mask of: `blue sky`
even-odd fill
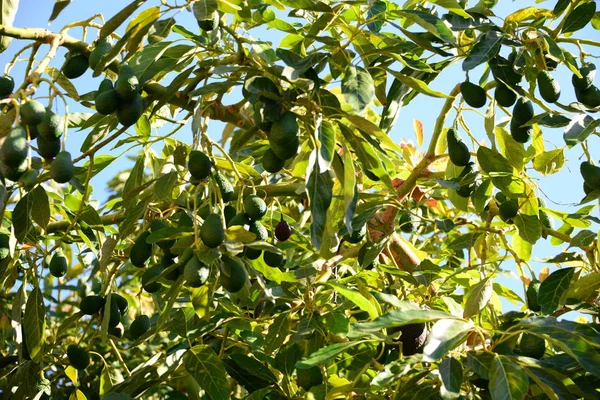
[[[104,1],[75,0],[63,11],[58,19],[48,26],[48,21],[54,2],[50,0],[21,0],[21,4],[14,23],[18,27],[39,27],[57,31],[69,22],[86,19],[97,13],[102,13],[107,20],[128,2],[114,0]],[[579,174],[579,163],[583,152],[578,148],[573,148],[565,153],[567,160],[567,167],[557,174],[545,177],[532,173],[549,199],[548,206],[559,210],[572,212],[578,209],[577,203],[583,197],[582,180]],[[410,105],[402,110],[399,119],[391,133],[392,138],[397,142],[404,138],[415,141],[413,130],[413,118],[423,122],[425,135],[425,146],[432,130],[438,110],[442,108],[443,100],[420,95]],[[465,76],[461,69],[461,63],[457,63],[446,70],[431,86],[435,90],[447,92],[458,82],[463,81]],[[571,74],[562,64],[553,74],[563,88],[560,103],[567,104],[575,99],[573,90],[570,84]],[[112,177],[116,171],[128,168],[129,161],[122,160],[118,162],[94,179],[95,199],[104,199],[102,192],[106,181]],[[505,16],[518,9],[536,4],[532,1],[518,1],[514,2],[503,0],[495,9],[497,15]],[[544,137],[547,150],[564,146],[561,129],[552,129],[544,128]],[[91,78],[91,70],[75,81],[79,92],[83,93],[96,89],[102,78]],[[541,240],[534,247],[534,257],[542,258],[560,253],[560,247],[552,247],[548,241]],[[76,157],[79,153],[79,148],[87,133],[71,130],[67,147]],[[478,140],[484,139],[483,118],[468,114],[467,121]],[[178,23],[193,31],[197,30],[197,25],[191,13],[184,11],[176,16]],[[252,31],[252,37],[277,42],[283,37],[279,32],[262,30]],[[0,63],[4,65],[11,60],[15,52],[23,46],[14,40],[9,49],[0,56]],[[576,33],[575,37],[600,40],[600,32],[589,27]],[[218,139],[223,124],[211,123],[210,135]],[[545,1],[536,5],[539,7],[552,9],[556,1]],[[471,72],[471,79],[477,81],[483,71],[480,67]],[[96,29],[90,29],[86,40],[90,44],[96,37],[97,33]],[[597,154],[597,138],[591,138],[590,143],[592,153]],[[82,32],[79,27],[68,32],[73,36],[81,39]],[[62,63],[63,50],[52,65],[59,68]],[[17,83],[22,79],[22,68],[15,68]],[[600,48],[588,48],[589,53],[600,55]],[[504,282],[521,294],[520,287],[515,287],[515,283]],[[147,6],[160,5],[159,1],[152,0],[147,2]],[[533,264],[539,270],[544,264]],[[576,47],[572,46],[566,48],[576,52]],[[84,111],[72,107],[70,111]],[[44,46],[40,54],[48,47]],[[594,225],[589,229],[598,229]],[[184,132],[182,138],[189,134]],[[452,115],[447,121],[452,121]],[[494,21],[501,24],[499,20]]]

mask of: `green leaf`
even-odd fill
[[[274,365],[277,369],[286,375],[291,376],[295,368],[295,364],[302,359],[304,353],[304,349],[297,343],[288,343],[278,351],[274,359],[275,362]]]
[[[524,400],[529,386],[527,376],[523,368],[514,362],[510,358],[500,355],[495,355],[490,371],[490,390],[493,400]]]
[[[497,126],[493,129],[494,135],[497,140],[500,152],[517,171],[522,171],[526,160],[526,154],[524,145],[515,141],[506,127]],[[494,124],[494,118],[492,115],[492,124]]]
[[[212,18],[212,14],[216,11],[218,11],[218,4],[217,0],[201,0],[194,3],[192,7],[193,14],[197,21],[202,21],[207,20]]]
[[[139,50],[142,42],[154,24],[160,17],[160,7],[154,6],[144,10],[129,22],[126,31],[132,31],[130,39],[126,46],[126,50],[131,54]]]
[[[447,357],[439,364],[439,371],[442,383],[442,397],[452,399],[460,397],[460,390],[463,380],[463,368],[461,362],[455,358],[451,357]]]
[[[389,132],[394,125],[399,115],[402,105],[402,99],[407,94],[410,89],[410,87],[402,83],[398,78],[394,78],[386,97],[386,103],[381,114],[381,118],[379,126],[384,132]]]
[[[367,136],[369,136],[375,139],[380,143],[382,148],[385,149],[400,153],[404,150],[391,139],[389,135],[382,130],[376,125],[370,121],[364,118],[344,113],[344,117],[356,128]]]
[[[173,98],[180,88],[186,81],[196,66],[192,66],[187,69],[176,76],[165,91],[151,112],[151,116],[155,114],[162,107],[166,104]]]
[[[423,361],[432,362],[440,359],[445,356],[448,352],[454,349],[467,339],[468,335],[474,328],[472,322],[468,321],[448,319],[443,319],[436,322],[431,329],[423,350]]]
[[[372,32],[379,32],[385,21],[385,12],[387,8],[386,3],[378,0],[372,3],[368,10],[367,15],[367,20],[370,21],[367,25],[367,28]]]
[[[358,291],[348,288],[344,285],[339,284],[335,283],[328,283],[335,291],[339,293],[357,306],[362,310],[368,313],[372,320],[373,319],[377,318],[378,314],[377,308],[365,297]]]
[[[560,400],[567,399],[576,399],[566,386],[575,387],[575,383],[569,378],[563,375],[559,375],[555,371],[542,369],[537,367],[526,367],[525,370],[527,374],[548,397],[550,399]]]
[[[403,84],[407,87],[412,89],[419,93],[438,98],[449,98],[446,94],[436,91],[432,89],[423,81],[417,78],[410,75],[406,75],[400,72],[394,71],[388,68],[385,69]]]
[[[540,238],[542,234],[543,229],[542,225],[537,216],[528,215],[521,213],[514,218],[514,222],[518,230],[520,237],[524,240],[534,245]]]
[[[102,27],[99,34],[99,39],[105,38],[114,32],[146,1],[144,0],[135,0],[122,9],[116,14],[107,21]]]
[[[479,313],[488,303],[493,293],[492,279],[486,278],[473,286],[468,290],[465,296],[465,302],[463,318],[467,319]]]
[[[592,19],[596,11],[596,1],[589,1],[577,7],[569,14],[565,18],[564,23],[561,30],[562,33],[569,33],[577,31],[585,27]]]
[[[572,239],[570,243],[570,247],[578,247],[582,248],[588,246],[592,244],[596,238],[597,234],[589,230],[582,230],[575,235]]]
[[[296,368],[301,369],[307,369],[319,365],[323,364],[332,359],[338,355],[345,352],[349,349],[362,343],[365,341],[351,341],[349,342],[338,343],[325,347],[321,348],[314,352],[305,360],[296,363]]]
[[[419,323],[432,322],[444,319],[459,318],[445,312],[436,310],[425,310],[411,307],[391,311],[384,314],[372,321],[354,324],[354,328],[361,332],[375,332],[392,327],[396,327]]]
[[[572,119],[565,129],[563,136],[566,144],[571,147],[583,142],[600,126],[600,119],[595,119],[588,115],[580,114],[576,114]]]
[[[196,381],[202,389],[204,389],[213,400],[226,400],[230,399],[230,385],[224,368],[222,364],[211,347],[207,345],[197,345],[187,350],[183,358],[183,363],[185,368]]]
[[[414,10],[401,10],[393,12],[403,17],[412,22],[417,24],[446,43],[455,44],[456,40],[452,31],[447,27],[443,21],[433,14],[424,11]]]
[[[0,0],[0,24],[9,27],[11,27],[14,21],[19,5],[19,0]],[[8,36],[2,35],[0,38],[0,53],[4,52],[8,47],[13,39]]]
[[[318,131],[319,148],[318,159],[319,171],[324,172],[328,170],[333,159],[336,143],[336,133],[335,126],[331,122],[323,120],[319,126]]]
[[[538,295],[538,302],[541,306],[541,311],[548,316],[558,309],[571,283],[575,272],[575,268],[564,268],[555,271],[548,276],[542,283]]]
[[[506,189],[512,182],[513,168],[506,158],[497,152],[484,146],[480,146],[477,151],[477,157],[480,165],[483,171],[490,175],[493,184],[500,189]]]
[[[100,376],[100,385],[99,394],[102,396],[109,392],[112,387],[122,382],[123,382],[123,378],[119,370],[115,368],[111,368],[105,361]]]
[[[30,192],[31,199],[33,207],[32,206],[31,213],[32,218],[42,229],[46,230],[51,216],[50,211],[50,207],[47,193],[42,186],[38,186]]]
[[[12,222],[15,236],[21,244],[25,239],[32,227],[31,216],[33,205],[32,197],[28,194],[27,194],[21,198],[15,207],[13,213],[12,218]]]
[[[23,318],[23,324],[24,338],[29,354],[33,360],[39,360],[42,355],[44,339],[44,333],[46,325],[45,315],[46,311],[43,299],[43,294],[39,287],[35,287],[30,294],[26,304],[25,311]]]
[[[280,347],[284,342],[291,329],[291,317],[289,313],[285,313],[279,315],[274,321],[272,325],[270,326],[267,334],[265,337],[265,341],[264,350],[266,354],[270,354]]]
[[[482,34],[477,43],[473,47],[463,62],[462,67],[463,71],[468,71],[483,63],[487,62],[497,55],[500,49],[502,41],[504,40],[503,34],[495,30],[489,29],[485,35]]]
[[[172,192],[175,186],[179,185],[179,177],[177,171],[171,171],[161,176],[155,183],[154,189],[156,196],[159,200],[170,200],[172,197]]]
[[[331,203],[332,198],[333,180],[329,171],[321,173],[318,171],[318,167],[316,159],[316,154],[314,151],[310,158],[314,160],[312,170],[307,180],[306,188],[310,202],[310,209],[312,218],[312,222],[310,226],[311,238],[311,242],[315,248],[320,249],[322,241],[323,234],[325,230],[327,211]]]
[[[71,0],[56,0],[50,17],[48,22],[50,23],[55,20],[62,11],[70,4]]]
[[[344,223],[349,233],[352,232],[353,228],[352,223],[358,198],[358,191],[356,183],[356,173],[351,153],[343,143],[343,155],[344,166],[343,187],[345,211],[344,214]]]
[[[564,155],[563,149],[559,148],[560,149],[556,149],[544,152],[535,157],[533,164],[534,168],[543,175],[550,175],[555,173],[559,171],[564,165],[565,160]]]
[[[584,301],[593,297],[597,295],[597,293],[600,288],[600,272],[596,272],[594,271],[574,281],[571,285],[565,297],[567,299],[575,299],[580,301]]]
[[[432,0],[430,2],[447,9],[453,13],[467,19],[472,19],[473,17],[463,9],[459,2],[455,0]]]
[[[351,105],[355,112],[359,112],[363,111],[367,105],[371,102],[375,94],[374,82],[369,72],[362,68],[349,65],[344,72],[344,77],[342,80],[342,91],[347,103]]]
[[[229,357],[233,360],[243,369],[250,373],[256,377],[272,384],[277,383],[278,379],[271,370],[255,358],[244,354],[231,354]]]

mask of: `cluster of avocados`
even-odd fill
[[[446,134],[448,153],[451,163],[459,167],[464,167],[459,175],[456,179],[460,187],[455,191],[458,195],[465,198],[471,196],[477,185],[475,178],[477,171],[475,167],[475,163],[471,161],[471,155],[467,146],[462,139],[456,129],[450,128]],[[404,221],[405,230],[403,231],[409,233],[412,231],[412,224],[409,224],[410,221]]]
[[[579,71],[581,78],[574,74],[572,78],[572,84],[574,88],[576,97],[578,101],[587,107],[592,108],[600,107],[600,89],[593,84],[596,72],[596,66],[592,63],[586,63],[588,64],[583,64]]]
[[[66,151],[61,151],[61,140],[64,130],[64,119],[35,100],[27,100],[20,107],[20,124],[11,129],[0,149],[0,171],[3,177],[19,184],[28,189],[36,184],[39,171],[30,166],[28,159],[28,138],[37,141],[37,153],[47,161],[51,161],[50,168],[50,176],[58,183],[68,183],[74,176],[74,167],[70,153]]]
[[[95,104],[97,112],[103,115],[109,115],[116,112],[118,120],[123,126],[128,127],[136,123],[143,113],[144,108],[139,81],[132,67],[127,64],[122,64],[115,84],[109,79],[104,79],[99,86],[95,100]]]

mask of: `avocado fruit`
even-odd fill
[[[577,77],[577,75],[573,74],[572,79],[572,84],[575,90],[584,91],[591,87],[593,83],[595,77],[596,71],[596,66],[592,63],[587,63],[582,66],[579,70],[580,74],[581,74],[581,78]]]
[[[2,75],[4,76],[0,76],[0,99],[3,99],[7,97],[13,93],[15,85],[14,79],[11,76],[7,75]]]
[[[494,96],[497,103],[498,104],[503,107],[512,107],[515,103],[517,99],[517,94],[505,84],[501,82],[498,82],[495,91]]]
[[[191,175],[194,179],[201,180],[206,179],[210,175],[211,167],[211,162],[208,156],[202,152],[198,150],[193,150],[189,153],[188,162],[188,169]]]
[[[220,214],[213,213],[208,215],[203,224],[200,231],[200,237],[202,241],[207,247],[211,248],[215,248],[219,246],[224,241],[225,237],[222,221]]]
[[[541,284],[542,283],[534,278],[529,284],[526,293],[527,307],[532,311],[537,312],[541,310],[541,306],[538,302],[538,296]]]
[[[425,323],[415,323],[397,327],[392,327],[387,329],[388,335],[393,333],[402,332],[399,340],[402,344],[402,354],[405,356],[410,356],[422,352],[427,336],[427,331]]]
[[[74,166],[71,157],[70,153],[66,151],[62,151],[57,154],[50,167],[50,175],[55,182],[60,183],[67,183],[73,178],[74,174]]]
[[[28,125],[37,125],[42,122],[46,112],[46,109],[43,104],[35,100],[29,100],[21,105],[20,110],[20,114],[21,122]]]
[[[268,172],[273,173],[279,172],[283,168],[285,164],[285,160],[283,160],[277,157],[271,148],[268,148],[264,153],[261,160],[262,165],[264,170]]]
[[[476,187],[476,183],[472,176],[476,172],[475,168],[475,164],[473,162],[469,162],[463,169],[457,178],[460,186],[456,191],[457,195],[464,198],[470,197]]]
[[[17,168],[26,160],[28,148],[27,143],[27,132],[23,126],[17,126],[11,130],[0,148],[0,162],[8,167]]]
[[[130,260],[133,265],[139,268],[143,268],[147,260],[151,257],[152,253],[152,244],[147,243],[146,240],[151,233],[147,231],[143,231],[137,239],[134,244],[131,248],[130,253]]]
[[[584,90],[575,89],[576,99],[581,103],[590,108],[596,108],[600,106],[600,89],[594,85],[591,85],[590,87]]]
[[[223,213],[227,227],[231,227],[231,220],[237,215],[237,211],[236,208],[230,205],[226,205],[223,210]]]
[[[534,112],[533,105],[531,101],[524,97],[519,97],[513,109],[512,115],[512,119],[517,126],[523,125],[529,121],[534,117]]]
[[[304,369],[300,369],[300,368],[296,370],[297,376],[297,381],[298,385],[308,392],[312,387],[320,385],[323,383],[323,378],[321,370],[318,366],[314,366]]]
[[[210,270],[208,266],[198,259],[196,255],[192,255],[185,265],[183,274],[188,287],[197,288],[205,284],[209,277]]]
[[[37,183],[37,181],[39,174],[38,170],[34,169],[27,169],[20,178],[19,178],[17,183],[22,187],[27,190],[31,190]]]
[[[121,318],[123,314],[120,310],[119,303],[113,299],[114,294],[111,297],[111,301],[109,305],[110,309],[109,310],[110,312],[108,324],[109,327],[115,327],[121,322]]]
[[[136,123],[143,113],[144,109],[143,100],[140,94],[137,92],[131,100],[124,100],[119,96],[120,101],[117,110],[117,116],[118,120],[123,126],[128,127]]]
[[[120,324],[118,325],[113,327],[109,327],[107,331],[108,334],[118,338],[120,338],[123,336],[124,330],[122,324]],[[106,398],[106,397],[107,396],[103,397]]]
[[[256,220],[251,220],[249,224],[249,232],[254,233],[256,236],[256,241],[263,241],[267,240],[268,236],[268,232],[266,228],[260,221]]]
[[[278,268],[284,265],[285,263],[285,259],[283,253],[278,253],[265,250],[263,253],[263,261],[269,266],[274,268]]]
[[[228,292],[235,293],[241,290],[245,285],[247,278],[243,262],[239,258],[223,255],[221,258],[220,267],[221,270],[220,279],[221,284]]]
[[[37,130],[40,136],[47,140],[54,140],[59,139],[63,135],[64,127],[64,122],[63,118],[56,114],[51,110],[47,109],[43,119],[37,126]]]
[[[521,143],[527,143],[531,138],[534,132],[533,127],[529,125],[527,126],[519,126],[519,123],[513,118],[510,124],[510,133],[512,137],[516,142]]]
[[[412,215],[408,212],[403,212],[398,220],[398,224],[401,231],[405,233],[412,233],[414,229],[414,225]]]
[[[96,99],[99,94],[100,94],[114,89],[114,85],[111,79],[106,78],[104,79],[103,79],[98,88],[96,94]]]
[[[365,238],[367,229],[366,224],[363,224],[360,228],[356,229],[357,228],[354,228],[352,234],[347,234],[344,236],[344,240],[349,243],[355,244],[359,243]]]
[[[538,200],[539,208],[538,213],[538,217],[544,228],[548,229],[552,229],[554,228],[552,219],[550,217],[547,212],[541,209],[546,207],[546,204],[544,200],[540,197]]]
[[[260,220],[266,215],[267,211],[267,206],[264,200],[256,195],[252,194],[247,196],[244,200],[244,206],[245,212],[247,216],[254,220]]]
[[[128,310],[128,301],[122,296],[116,293],[112,293],[111,296],[111,303],[115,305],[117,309],[121,314],[125,314]]]
[[[164,221],[159,219],[154,219],[150,224],[150,233],[154,233],[162,229],[168,228],[171,226]],[[175,243],[175,239],[171,239],[167,240],[161,240],[156,242],[159,248],[166,250],[172,248]]]
[[[593,190],[600,190],[600,167],[594,165],[587,161],[585,161],[580,164],[580,172],[586,184]]]
[[[29,139],[32,140],[37,139],[35,138],[39,137],[39,133],[38,126],[36,125],[24,125],[29,134]]]
[[[229,225],[230,226],[243,226],[250,225],[251,221],[249,217],[244,213],[241,213],[237,214],[230,220]]]
[[[518,348],[523,356],[524,356],[536,359],[540,359],[544,356],[546,349],[546,343],[544,339],[533,334],[527,333],[523,333],[520,339]]]
[[[142,276],[142,286],[145,291],[149,293],[153,293],[157,292],[162,288],[162,284],[156,280],[150,282],[151,280],[160,276],[164,269],[161,264],[156,264],[145,271]]]
[[[105,299],[101,296],[95,295],[91,295],[84,297],[81,301],[79,305],[80,311],[85,315],[93,315],[99,313],[102,308],[104,304]]]
[[[47,140],[40,136],[38,136],[36,140],[37,140],[37,151],[40,156],[47,160],[50,160],[54,158],[60,153],[61,147],[61,140],[59,139],[51,140]]]
[[[290,237],[292,232],[290,226],[285,220],[281,219],[281,220],[278,224],[275,229],[275,236],[277,240],[282,242],[287,241]]]
[[[519,208],[518,201],[515,199],[507,199],[506,201],[500,204],[499,209],[499,215],[502,221],[509,223],[512,223],[512,219],[517,216]]]
[[[449,157],[452,163],[457,166],[466,166],[470,160],[471,156],[468,148],[456,130],[451,128],[447,132],[447,144]]]
[[[74,54],[69,53],[67,56],[68,57],[63,67],[62,71],[63,75],[69,79],[75,79],[81,77],[86,71],[89,67],[88,57],[83,54],[78,53]]]
[[[7,258],[10,254],[10,233],[4,230],[0,230],[0,260],[3,260]]]
[[[96,42],[94,49],[91,52],[88,59],[89,64],[90,68],[95,69],[100,60],[112,49],[112,45],[110,43],[107,38],[103,38]]]
[[[218,172],[213,176],[213,177],[219,189],[223,202],[226,203],[230,202],[233,198],[234,194],[234,190],[233,186],[226,176]]]
[[[294,113],[288,111],[281,115],[281,116],[278,120],[274,122],[270,129],[268,136],[270,147],[276,157],[282,160],[286,160],[294,157],[297,153],[299,145],[298,134],[298,126],[296,117]]]
[[[483,107],[486,103],[486,93],[484,89],[480,86],[467,81],[460,84],[460,91],[462,95],[465,102],[472,107],[477,108]]]
[[[135,319],[131,324],[129,330],[132,340],[136,340],[147,332],[150,328],[150,320],[148,316],[144,315],[138,315]]]
[[[24,174],[28,168],[27,164],[27,160],[23,160],[23,162],[17,167],[10,167],[2,162],[0,162],[0,176],[3,176],[4,178],[14,182],[17,182]],[[0,153],[0,159],[1,161],[1,151]]]
[[[127,64],[122,64],[119,70],[118,76],[115,85],[115,89],[118,95],[120,100],[124,102],[132,102],[139,94],[139,81],[132,67]]]
[[[561,93],[560,86],[556,80],[552,76],[548,71],[542,71],[538,73],[537,79],[538,87],[541,96],[546,102],[551,103],[555,103],[559,98]]]
[[[209,32],[215,29],[219,26],[219,21],[220,19],[219,12],[216,10],[211,14],[209,19],[201,20],[197,21],[200,28],[205,31]]]
[[[99,114],[105,115],[109,115],[114,112],[118,110],[120,105],[120,101],[116,91],[117,90],[111,89],[101,92],[99,92],[95,100],[95,104],[96,110]]]
[[[61,252],[56,252],[52,257],[49,263],[49,270],[51,274],[55,277],[59,278],[64,276],[67,272],[68,264],[67,260]]]
[[[83,348],[79,346],[73,344],[68,346],[67,351],[67,356],[70,363],[74,368],[78,370],[82,370],[88,367],[90,363],[90,358],[88,352]]]

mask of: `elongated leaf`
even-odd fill
[[[272,384],[277,382],[278,380],[272,371],[255,358],[244,354],[231,354],[230,357],[233,360],[243,369],[260,379],[264,380]]]
[[[126,49],[129,53],[133,53],[139,50],[142,42],[154,24],[160,17],[160,7],[156,6],[143,10],[141,13],[131,20],[127,27],[126,31],[133,31],[130,40],[126,45]]]
[[[378,314],[377,308],[365,297],[358,291],[351,289],[347,288],[346,286],[335,283],[328,283],[334,290],[342,295],[357,306],[362,310],[368,313],[371,318],[373,319],[377,318]]]
[[[144,0],[135,0],[122,9],[116,14],[106,22],[100,30],[99,39],[105,38],[117,30],[135,11],[138,8],[146,1]]]
[[[50,207],[49,203],[48,196],[46,192],[42,186],[38,186],[34,189],[30,193],[32,204],[31,215],[33,219],[41,228],[45,230],[50,220]]]
[[[463,317],[468,318],[479,313],[488,303],[492,295],[493,291],[492,280],[488,278],[477,283],[477,284],[470,288],[466,295],[466,299]]]
[[[472,323],[461,320],[443,319],[436,322],[433,326],[425,344],[423,351],[424,355],[422,360],[430,362],[438,360],[445,356],[448,352],[454,349],[465,340],[474,327]]]
[[[347,351],[347,350],[364,342],[358,341],[350,341],[352,342],[337,343],[320,349],[313,353],[305,360],[296,363],[296,368],[301,369],[306,369],[315,366],[323,364],[340,354]]]
[[[447,357],[440,363],[439,370],[440,375],[443,387],[442,391],[442,395],[445,395],[444,398],[456,398],[460,396],[460,390],[463,379],[463,369],[460,361],[452,357]]]
[[[330,121],[322,121],[318,128],[319,149],[318,158],[319,172],[324,172],[328,170],[333,159],[336,143],[336,132],[335,127]]]
[[[387,94],[386,103],[382,112],[379,126],[384,132],[389,132],[394,125],[399,115],[402,105],[402,98],[407,94],[410,89],[410,87],[402,83],[398,78],[394,78],[394,79]]]
[[[425,310],[417,308],[412,309],[405,309],[393,310],[385,314],[384,314],[372,321],[355,324],[355,329],[362,332],[373,332],[392,327],[404,326],[406,325],[437,321],[443,319],[453,319],[457,317],[447,313],[436,310]]]
[[[354,217],[355,210],[358,199],[358,191],[356,183],[356,174],[352,157],[352,155],[344,143],[343,147],[344,173],[343,186],[345,210],[344,215],[344,223],[349,233],[353,231],[352,221]]]
[[[585,3],[584,3],[574,9],[571,13],[566,16],[562,29],[561,28],[562,33],[568,33],[577,31],[585,27],[592,19],[596,11],[596,1],[590,1]]]
[[[447,27],[443,21],[433,14],[418,10],[404,10],[402,11],[395,11],[395,13],[419,25],[435,36],[439,38],[444,42],[452,44],[456,43],[456,39],[452,31]]]
[[[572,268],[564,268],[553,272],[542,283],[538,295],[538,302],[541,306],[542,312],[547,315],[552,314],[560,306],[561,300],[568,290],[576,269]]]
[[[332,197],[333,181],[329,171],[322,173],[319,172],[315,152],[313,152],[310,158],[314,160],[312,170],[308,178],[306,188],[310,202],[310,209],[312,218],[312,222],[310,227],[311,235],[311,242],[315,248],[320,249],[322,241],[323,234],[325,230],[327,211],[331,203]]]
[[[64,9],[70,4],[71,0],[56,0],[53,8],[52,13],[49,19],[49,23],[50,23],[55,20]]]
[[[600,272],[591,272],[573,282],[568,291],[566,297],[567,299],[571,298],[583,301],[590,298],[595,295],[600,288]]]
[[[600,125],[600,119],[595,119],[588,115],[580,114],[576,114],[565,128],[563,135],[565,142],[570,148],[586,140]]]
[[[363,132],[368,136],[375,138],[376,140],[380,142],[382,148],[396,152],[402,153],[402,148],[391,139],[389,135],[382,130],[376,125],[370,121],[366,119],[361,117],[348,114],[344,114],[344,117],[350,121],[359,131]]]
[[[12,221],[14,231],[16,237],[19,242],[23,242],[28,234],[32,227],[31,216],[33,205],[32,196],[29,194],[27,194],[21,198],[15,207],[13,212]]]
[[[203,389],[208,393],[213,400],[226,400],[230,399],[230,387],[224,367],[211,347],[207,345],[198,345],[189,349],[185,354],[183,358],[183,363],[186,369],[199,385]]]
[[[371,102],[375,95],[374,81],[369,72],[362,68],[350,65],[346,68],[342,82],[342,91],[347,103],[351,105],[356,112],[360,112]]]
[[[14,21],[19,5],[19,0],[0,0],[0,24],[6,26],[11,27]],[[11,37],[2,35],[0,38],[0,53],[4,52],[8,47],[12,41]]]
[[[519,236],[526,241],[532,244],[534,244],[541,238],[543,229],[542,225],[537,216],[530,215],[526,215],[521,213],[514,218],[514,222],[519,232]]]
[[[36,360],[42,355],[44,336],[44,332],[46,324],[45,315],[46,311],[43,299],[43,294],[39,287],[35,287],[30,294],[27,300],[24,317],[23,318],[23,329],[28,352],[32,359]]]
[[[483,63],[488,61],[497,55],[500,49],[503,38],[502,33],[495,30],[490,30],[482,36],[477,43],[473,47],[463,62],[462,68],[464,71],[468,71]]]
[[[385,16],[384,14],[387,8],[386,3],[382,1],[375,1],[369,8],[367,14],[367,18],[370,22],[366,25],[368,29],[373,32],[379,32],[382,26],[385,21]]]
[[[484,146],[480,146],[477,151],[477,157],[482,169],[491,176],[493,184],[497,187],[501,189],[507,188],[512,181],[512,177],[506,175],[512,175],[513,171],[513,168],[506,158],[497,152]]]
[[[285,313],[278,316],[270,327],[268,332],[265,338],[265,345],[264,350],[266,354],[271,354],[275,350],[281,346],[284,342],[291,329],[291,318],[289,313]]]
[[[390,69],[385,69],[403,84],[419,93],[421,93],[432,97],[443,98],[447,98],[448,96],[441,92],[435,91],[428,86],[425,82],[419,79],[409,75],[406,75],[400,72],[394,71]]]
[[[557,400],[566,400],[575,399],[572,393],[571,394],[565,385],[566,384],[574,388],[575,384],[572,380],[565,376],[556,376],[557,373],[553,371],[547,371],[541,368],[527,367],[525,370],[527,374],[550,399]]]
[[[169,102],[188,78],[196,66],[192,66],[176,76],[168,87],[155,106],[151,114],[152,115],[157,112],[160,108]]]
[[[555,173],[559,171],[564,165],[565,160],[564,155],[563,149],[558,148],[553,150],[547,151],[535,157],[533,165],[535,169],[543,175],[550,175]]]
[[[528,390],[528,381],[527,376],[523,368],[519,365],[513,362],[510,358],[500,355],[496,355],[492,362],[492,366],[490,370],[490,390],[493,400],[524,400]]]
[[[432,0],[430,2],[447,9],[455,14],[467,19],[472,19],[473,17],[462,8],[460,4],[457,0]]]

